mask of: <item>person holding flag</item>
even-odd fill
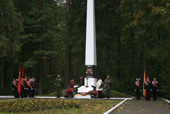
[[[150,96],[151,86],[151,80],[150,82],[149,77],[147,77],[147,81],[146,79],[144,87],[146,91],[146,95],[145,100],[150,100]]]
[[[156,101],[157,99],[157,91],[159,91],[158,82],[154,76],[154,78],[152,82],[152,88],[153,96],[153,100]]]
[[[136,95],[137,100],[140,100],[140,95],[141,87],[140,78],[137,78],[135,83],[135,87]]]

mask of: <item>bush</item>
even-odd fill
[[[53,109],[57,109],[72,108],[80,108],[80,103],[75,101],[64,100],[56,99],[19,99],[17,100],[12,100],[4,101],[0,101],[0,112],[23,112],[40,111]]]

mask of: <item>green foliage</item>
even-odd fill
[[[25,0],[16,0],[13,5],[12,0],[8,0],[4,1],[0,1],[0,25],[0,57],[4,57],[8,63],[5,68],[5,76],[8,77],[7,71],[9,71],[8,66],[14,63],[13,70],[10,72],[16,72],[12,74],[18,75],[18,70],[20,65],[24,66],[26,75],[34,76],[37,80],[37,86],[42,81],[44,93],[47,93],[56,90],[53,86],[53,80],[59,73],[64,80],[65,71],[65,50],[66,42],[69,42],[71,53],[71,78],[74,79],[77,84],[79,84],[79,77],[85,75],[85,68],[84,64],[85,54],[86,16],[87,0],[70,0],[69,23],[69,41],[66,40],[66,4],[64,4],[59,0],[55,1],[53,0],[43,1],[43,4],[36,0],[29,2]],[[170,9],[170,1],[168,0],[121,0],[109,0],[105,1],[101,0],[95,0],[96,22],[97,59],[97,77],[99,76],[105,79],[108,73],[113,82],[112,87],[113,89],[130,94],[134,93],[134,82],[137,77],[143,78],[144,66],[146,70],[146,74],[151,79],[156,76],[161,87],[160,91],[162,95],[170,94],[168,90],[170,89],[169,81],[170,70],[169,66],[170,60],[170,45],[169,47],[170,39],[169,35],[170,33],[169,25],[170,19],[169,15]],[[14,67],[18,67],[17,71]]]
[[[19,53],[21,49],[19,37],[19,32],[21,32],[22,28],[22,24],[20,15],[16,11],[16,9],[14,5],[13,4],[12,0],[7,0],[5,1],[1,1],[0,4],[0,13],[1,11],[0,18],[0,49],[0,57],[12,56],[17,54]]]

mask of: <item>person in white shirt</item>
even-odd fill
[[[103,85],[104,87],[103,82],[101,78],[99,78],[97,83],[96,90],[97,92],[98,90],[98,96],[99,98],[103,98]]]

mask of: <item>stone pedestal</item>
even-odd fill
[[[84,78],[84,86],[92,86],[96,87],[97,79],[95,78]]]
[[[87,92],[87,93],[91,91],[93,91],[93,87],[92,86],[96,87],[97,79],[95,78],[84,78],[84,86],[79,87],[78,89],[78,93]]]

